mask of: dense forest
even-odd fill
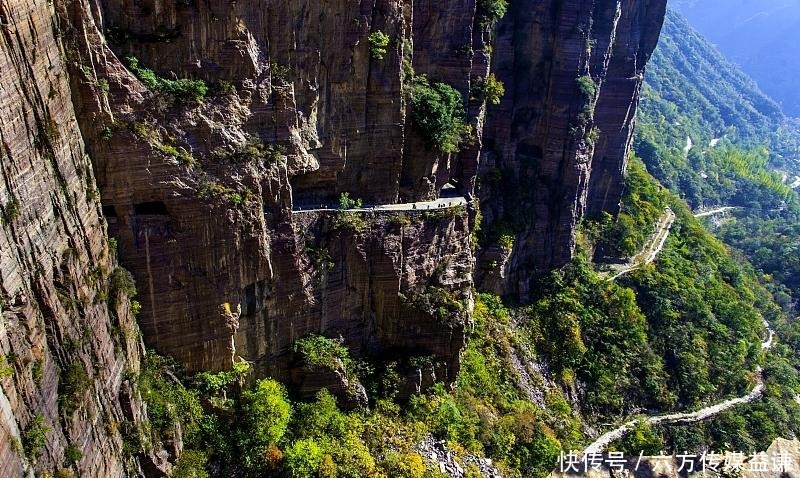
[[[398,367],[428,368],[424,358],[405,363],[353,359],[339,341],[319,336],[301,337],[293,349],[306,366],[342,370],[361,381],[368,391],[370,408],[345,411],[327,391],[320,392],[314,402],[302,402],[293,391],[270,379],[252,381],[245,363],[232,372],[185,375],[175,364],[152,353],[136,379],[150,410],[151,426],[145,429],[123,426],[131,452],[141,451],[152,441],[169,442],[180,429],[187,447],[173,476],[195,477],[228,472],[245,464],[246,476],[263,476],[264,469],[285,477],[437,477],[443,475],[423,458],[418,443],[440,443],[465,465],[466,476],[480,476],[480,457],[490,457],[505,476],[531,477],[548,475],[562,449],[582,449],[596,432],[636,414],[691,409],[745,393],[755,385],[756,368],[764,365],[768,392],[760,402],[731,411],[708,425],[656,429],[642,425],[614,448],[655,452],[668,445],[690,449],[734,443],[746,449],[766,448],[776,436],[788,436],[800,429],[800,405],[791,399],[800,389],[794,352],[800,351],[800,340],[763,354],[764,319],[790,335],[793,327],[752,268],[735,259],[692,215],[685,203],[650,177],[638,160],[632,161],[623,209],[632,223],[652,224],[667,205],[676,212],[677,220],[659,260],[615,281],[591,263],[591,252],[599,241],[641,242],[622,221],[587,222],[581,234],[579,252],[571,264],[542,278],[531,305],[504,304],[501,298],[487,294],[477,295],[472,328],[455,389],[437,385],[404,401],[398,398]]]
[[[0,106],[10,119],[3,125],[0,178],[0,469],[16,476],[133,476],[277,478],[541,478],[550,475],[562,452],[598,449],[646,454],[767,449],[776,438],[800,436],[800,124],[672,11],[655,52],[667,0],[563,2],[476,0],[469,9],[461,2],[271,2],[267,10],[238,1],[221,10],[209,2],[172,1],[155,10],[142,2],[56,3],[31,2],[2,16],[12,34],[0,46]]]
[[[783,310],[768,317],[783,342],[767,354],[765,369],[767,391],[761,401],[726,412],[712,421],[701,424],[641,431],[633,436],[666,440],[676,449],[694,449],[703,444],[727,444],[735,448],[754,449],[791,429],[796,418],[784,406],[795,399],[789,391],[796,385],[798,330],[794,318],[797,313],[796,303],[800,295],[800,208],[796,191],[791,188],[796,177],[799,139],[796,120],[784,117],[777,105],[759,90],[752,80],[727,61],[682,18],[674,12],[668,12],[660,42],[648,71],[639,117],[635,148],[649,172],[693,207],[733,206],[732,217],[706,221],[723,241],[734,249],[733,253],[741,267],[752,272],[765,289],[757,288],[750,290],[769,291],[772,301]],[[637,233],[623,214],[613,229],[624,238]],[[670,259],[668,250],[661,258],[662,263]],[[623,445],[635,449],[632,445],[629,438]]]
[[[740,0],[733,2],[722,0],[673,0],[671,6],[684,15],[697,30],[712,42],[731,60],[757,81],[763,90],[780,103],[785,113],[800,117],[800,98],[796,85],[796,78],[800,72],[800,60],[794,53],[800,21],[800,0],[774,0],[766,2],[755,0]]]

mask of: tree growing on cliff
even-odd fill
[[[363,200],[359,198],[352,198],[349,192],[342,192],[339,198],[339,209],[345,209],[343,210],[352,209],[359,209],[363,207]]]
[[[413,78],[411,88],[411,102],[412,122],[417,130],[425,139],[429,146],[445,153],[452,153],[457,151],[469,128],[465,121],[465,112],[461,94],[451,86],[440,82],[432,82],[424,75]]]
[[[287,398],[285,387],[276,381],[269,379],[264,379],[259,381],[254,389],[245,391],[242,395],[241,415],[246,423],[242,433],[239,438],[239,444],[242,451],[244,464],[248,468],[256,468],[261,466],[266,452],[269,446],[277,444],[283,437],[287,429],[292,413],[292,408]]]
[[[597,90],[597,86],[593,79],[590,75],[584,75],[577,78],[576,80],[579,89],[586,99],[590,101],[595,97]]]
[[[370,53],[372,57],[378,60],[383,60],[387,53],[387,48],[390,44],[390,40],[389,36],[381,31],[377,31],[370,34],[368,38],[369,41]]]
[[[491,72],[485,79],[481,78],[476,82],[474,90],[477,95],[488,103],[498,105],[500,102],[505,92],[504,84]]]
[[[151,69],[144,67],[141,63],[139,59],[133,56],[129,56],[124,59],[131,72],[150,90],[154,92],[170,94],[180,98],[189,99],[199,103],[204,99],[208,91],[208,88],[204,80],[180,79],[172,80],[160,77]]]
[[[477,5],[477,15],[481,23],[490,25],[495,23],[499,20],[506,14],[508,6],[508,0],[478,0]]]

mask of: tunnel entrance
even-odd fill
[[[166,206],[163,202],[159,201],[153,201],[149,202],[139,203],[134,205],[134,213],[137,215],[168,215],[168,212]]]

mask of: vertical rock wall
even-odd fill
[[[345,255],[326,283],[315,283],[320,266],[309,261],[308,243],[319,243],[327,232],[298,223],[294,208],[325,205],[336,207],[339,194],[346,191],[372,205],[433,198],[446,183],[471,184],[477,164],[483,107],[469,97],[473,73],[485,75],[489,65],[483,47],[484,28],[474,35],[475,0],[439,2],[295,1],[194,2],[106,0],[99,5],[80,1],[64,4],[63,27],[73,58],[73,96],[79,120],[94,166],[111,235],[118,238],[121,260],[136,276],[143,307],[139,321],[148,344],[179,359],[191,370],[227,369],[238,355],[254,363],[258,372],[286,378],[292,366],[291,343],[310,332],[340,336],[355,355],[410,348],[414,327],[428,330],[429,344],[409,353],[431,353],[446,365],[444,375],[452,377],[463,342],[463,319],[443,326],[432,316],[398,307],[399,294],[418,287],[442,287],[459,296],[469,297],[472,286],[472,261],[469,237],[474,217],[465,208],[442,221],[424,220],[399,238],[376,232],[373,228],[340,237],[329,246]],[[410,67],[434,81],[445,81],[462,93],[474,134],[469,148],[455,156],[431,151],[411,127],[404,90],[411,77]],[[204,78],[210,94],[200,103],[148,90],[123,64],[129,55],[164,78]],[[380,31],[392,38],[383,60],[370,52],[369,34]],[[462,279],[443,282],[439,279],[457,275]]]
[[[447,184],[469,197],[478,182],[486,231],[511,233],[514,248],[487,244],[479,253],[483,286],[525,301],[533,276],[570,260],[576,226],[583,215],[617,210],[643,69],[658,37],[666,0],[515,0],[495,32],[476,16],[476,0],[239,0],[135,0],[0,1],[1,234],[0,351],[13,366],[13,376],[0,378],[0,427],[9,439],[0,441],[1,469],[52,471],[74,466],[86,476],[119,476],[125,474],[117,423],[125,418],[119,403],[137,403],[136,397],[120,397],[126,368],[137,369],[140,344],[126,298],[108,286],[115,266],[104,224],[115,238],[121,260],[135,275],[143,308],[139,320],[147,344],[182,361],[191,370],[226,369],[238,355],[254,363],[258,372],[293,380],[313,393],[326,379],[298,372],[290,344],[310,332],[341,338],[355,356],[429,357],[430,368],[409,389],[456,376],[472,295],[474,263],[471,237],[476,221],[474,206],[437,212],[363,213],[297,212],[298,207],[334,205],[344,191],[375,205],[436,198]],[[428,148],[410,121],[407,87],[414,73],[452,85],[462,96],[473,135],[458,154],[444,154]],[[203,79],[211,88],[203,101],[149,90],[124,64],[129,55],[164,79]],[[507,91],[501,103],[488,109],[473,87],[489,73],[491,57]],[[39,415],[47,431],[45,445],[28,464],[16,442]],[[381,31],[392,39],[382,60],[370,52],[369,34]],[[66,450],[82,452],[76,465],[66,462]]]
[[[12,375],[0,374],[0,471],[3,476],[43,476],[66,468],[82,476],[126,476],[119,425],[125,418],[120,402],[126,372],[139,366],[140,341],[127,297],[110,287],[110,277],[115,266],[100,208],[99,194],[73,109],[68,74],[58,39],[53,5],[45,0],[0,1],[0,361],[12,367]],[[36,430],[44,435],[39,449],[21,436]]]
[[[540,273],[562,265],[571,258],[575,245],[575,229],[587,210],[596,216],[603,210],[616,213],[621,195],[625,165],[644,67],[656,43],[665,9],[665,0],[629,2],[619,1],[512,1],[510,11],[499,25],[495,47],[495,70],[506,87],[506,96],[499,106],[490,108],[485,132],[480,195],[492,241],[502,232],[515,237],[514,249],[505,258],[491,243],[486,245],[481,273],[496,292],[513,296],[523,301],[529,296],[531,279]]]

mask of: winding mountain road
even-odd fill
[[[611,276],[608,280],[613,281],[619,277],[654,261],[663,248],[668,237],[676,216],[672,209],[668,207],[660,219],[655,232],[648,240],[641,250],[641,251],[624,263],[611,265]]]
[[[760,397],[764,389],[762,370],[760,366],[757,370],[757,383],[749,393],[743,396],[726,400],[693,412],[678,413],[659,415],[653,415],[646,418],[630,420],[617,428],[602,435],[582,451],[584,454],[593,453],[600,453],[605,450],[610,443],[625,436],[630,430],[643,421],[653,425],[662,424],[684,424],[698,422],[714,416],[738,405],[751,402]],[[766,320],[765,325],[768,336],[762,344],[762,348],[766,350],[773,346],[774,332]],[[797,400],[800,402],[800,395]]]
[[[705,211],[696,212],[692,215],[697,218],[710,216],[727,212],[728,211],[738,209],[737,207],[729,206],[725,206],[723,207],[719,207]]]

